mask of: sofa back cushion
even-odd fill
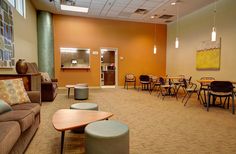
[[[34,63],[26,62],[26,63],[28,67],[27,74],[30,74],[39,73],[38,68],[36,63]]]
[[[51,79],[48,73],[46,72],[41,72],[41,81],[44,82],[51,82]]]
[[[6,102],[10,105],[25,103],[31,102],[30,101],[30,100],[24,87],[24,86],[23,82],[21,78],[17,78],[19,79],[2,80],[0,80],[0,99],[4,100]]]
[[[7,112],[12,110],[11,106],[4,101],[5,100],[0,99],[0,114]]]

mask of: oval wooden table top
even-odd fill
[[[52,123],[55,129],[59,131],[62,131],[69,130],[81,127],[86,125],[92,122],[99,121],[97,120],[102,120],[110,118],[114,114],[107,112],[100,111],[84,110],[66,109],[60,109],[54,113],[52,120]]]

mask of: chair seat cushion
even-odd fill
[[[210,94],[214,95],[223,96],[227,96],[232,95],[232,92],[218,92],[210,91]]]
[[[17,141],[20,135],[21,135],[21,131],[19,123],[15,121],[10,121],[6,122],[0,122],[0,149],[1,149],[0,153],[6,154],[4,153],[9,153],[14,145]]]
[[[5,113],[0,115],[0,122],[13,121],[17,121],[20,125],[22,133],[23,132],[30,127],[33,123],[35,118],[33,113],[31,112],[33,111],[27,110],[16,110],[14,111],[7,112]]]
[[[140,81],[140,83],[145,84],[149,84],[151,82],[147,81]]]
[[[12,108],[14,110],[29,110],[33,112],[35,116],[36,115],[39,114],[40,110],[40,105],[36,103],[23,103],[25,104],[13,105]]]

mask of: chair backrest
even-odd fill
[[[215,80],[215,78],[213,77],[201,77],[200,80]],[[201,86],[208,86],[210,84],[206,83],[201,83]]]
[[[140,81],[150,81],[150,77],[147,75],[140,75],[139,77]]]
[[[232,92],[234,87],[233,88],[233,84],[231,82],[227,81],[213,81],[212,83],[211,81],[210,87],[211,91],[218,92]]]
[[[125,76],[125,80],[128,81],[133,81],[137,78],[132,74],[126,74]]]
[[[183,78],[183,81],[182,81],[184,85],[185,88],[189,87],[188,86],[188,84],[185,78]]]
[[[165,81],[163,77],[161,77],[160,76],[159,81],[161,85],[165,85]]]
[[[158,82],[158,77],[156,76],[152,76],[154,75],[150,76],[151,81],[155,83],[156,82]]]
[[[183,80],[185,77],[185,75],[179,75],[180,79],[178,79],[179,82],[183,82]]]

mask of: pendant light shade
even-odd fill
[[[211,37],[211,41],[216,41],[216,28],[214,26],[212,29]]]
[[[175,44],[175,48],[179,48],[179,41],[178,37],[176,37]]]
[[[154,45],[154,48],[153,53],[156,54],[156,45]]]
[[[211,35],[211,41],[216,41],[216,35],[217,37],[216,30],[216,23],[215,25],[216,21],[216,6],[217,0],[215,0],[214,6],[214,10],[213,21],[213,25]]]
[[[177,16],[176,27],[176,35],[175,44],[175,48],[178,49],[179,47],[179,37],[178,39],[179,33],[179,3],[180,2],[176,3],[177,10],[176,14],[177,12]]]

